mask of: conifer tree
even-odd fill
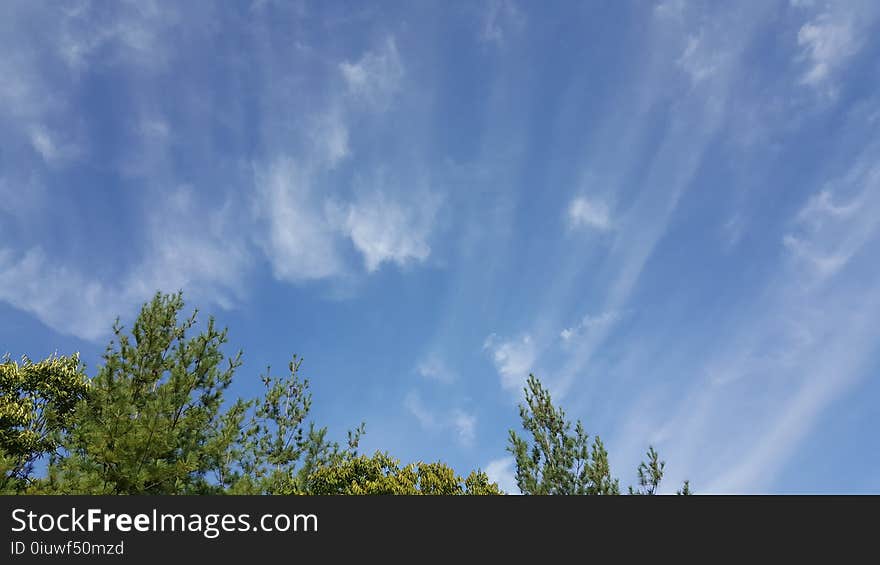
[[[478,469],[464,478],[442,462],[402,464],[386,452],[364,457],[357,452],[364,425],[351,430],[343,444],[328,439],[328,430],[309,420],[312,401],[308,380],[300,376],[302,359],[294,355],[284,376],[274,376],[270,368],[261,376],[262,392],[257,398],[229,400],[224,396],[241,364],[242,352],[226,355],[227,330],[218,330],[212,317],[200,327],[196,311],[184,318],[182,294],[157,294],[143,306],[129,333],[117,322],[97,374],[89,380],[78,356],[54,357],[35,363],[25,357],[20,364],[4,356],[0,369],[0,493],[125,494],[504,494]],[[599,436],[590,439],[580,421],[572,424],[537,378],[530,374],[519,409],[526,438],[510,430],[508,450],[515,456],[517,485],[523,494],[620,494],[619,480],[612,475],[607,451]],[[657,494],[666,465],[651,446],[637,470],[638,488],[628,487],[629,494]],[[42,457],[48,462],[44,476],[36,477],[35,466]],[[677,494],[692,494],[687,480]]]
[[[553,405],[550,393],[534,375],[530,374],[524,389],[525,403],[519,406],[522,425],[530,437],[522,438],[512,429],[509,433],[509,450],[515,458],[517,486],[523,494],[608,495],[620,494],[619,480],[612,476],[607,452],[601,440],[597,435],[591,443],[580,419],[573,425],[566,417],[563,410]],[[629,494],[657,494],[663,476],[665,463],[653,447],[649,447],[646,461],[638,465],[639,488],[629,487]],[[685,482],[678,494],[691,494],[689,482]]]
[[[231,422],[222,412],[223,396],[240,361],[240,353],[228,359],[220,349],[226,341],[226,331],[217,330],[212,318],[200,333],[190,338],[189,333],[195,328],[197,312],[182,320],[177,319],[184,305],[180,293],[172,295],[158,294],[141,309],[128,335],[118,321],[113,326],[113,338],[103,356],[103,364],[92,381],[90,398],[77,410],[75,423],[66,439],[67,456],[53,461],[49,476],[50,486],[61,492],[105,494],[192,494],[216,491],[208,475],[218,467],[218,453],[231,446],[237,438],[227,427]]]
[[[63,443],[67,453],[51,460],[46,489],[63,493],[128,494],[286,493],[296,491],[297,475],[350,453],[326,438],[327,428],[303,427],[311,404],[307,381],[298,379],[299,360],[294,356],[287,378],[263,377],[263,397],[226,403],[224,395],[241,363],[241,351],[229,357],[223,351],[228,331],[218,330],[212,317],[197,334],[197,311],[179,320],[184,304],[181,294],[165,295],[160,293],[143,306],[128,335],[118,322],[114,325],[114,336],[103,357],[104,363],[92,381],[88,401],[81,403]],[[350,449],[355,449],[362,427],[350,436]]]

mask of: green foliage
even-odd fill
[[[59,447],[63,432],[69,428],[74,410],[80,400],[85,397],[89,389],[88,382],[78,356],[64,357],[53,356],[35,363],[25,356],[20,363],[12,361],[7,354],[0,362],[0,493],[19,491],[28,487],[33,480],[32,474],[35,462],[45,456],[56,452]]]
[[[224,428],[221,410],[223,394],[240,362],[240,354],[226,360],[220,348],[226,341],[226,331],[217,331],[212,318],[200,334],[187,337],[196,324],[196,312],[179,322],[178,315],[183,307],[182,295],[156,295],[151,302],[144,305],[128,336],[118,322],[113,326],[114,337],[103,356],[104,364],[92,382],[90,399],[76,413],[75,423],[67,437],[68,456],[54,461],[49,473],[49,486],[59,492],[103,494],[190,494],[214,491],[206,476],[217,467],[217,453],[224,447],[218,444],[233,437]]]
[[[243,429],[241,436],[231,450],[226,450],[219,482],[232,494],[291,494],[303,491],[306,478],[318,468],[339,463],[355,456],[360,438],[364,432],[364,424],[349,432],[346,447],[327,439],[327,430],[309,422],[307,431],[304,425],[312,404],[308,380],[300,379],[298,374],[302,360],[295,356],[289,365],[289,375],[285,378],[271,377],[269,368],[261,379],[266,391],[262,397],[250,402],[238,402],[234,424],[229,427]],[[242,428],[246,411],[252,412],[247,425]]]
[[[525,402],[519,408],[523,428],[529,433],[530,437],[522,438],[512,429],[509,433],[509,450],[515,457],[517,486],[523,494],[548,495],[554,494],[575,495],[620,495],[619,480],[612,475],[606,449],[598,436],[590,442],[581,421],[577,421],[574,426],[567,420],[563,410],[554,406],[549,392],[534,375],[530,375],[524,388]],[[662,479],[665,465],[653,447],[648,447],[647,462],[643,462],[638,466],[639,488],[629,487],[629,494],[656,494]],[[686,481],[680,494],[690,494],[690,483]]]
[[[306,432],[303,426],[311,405],[307,382],[297,377],[300,361],[294,358],[288,378],[262,377],[266,392],[260,399],[238,400],[225,408],[224,394],[241,362],[241,353],[228,357],[221,351],[227,340],[227,330],[217,330],[213,318],[195,335],[197,311],[179,321],[184,304],[180,293],[173,295],[157,294],[141,311],[128,336],[117,322],[113,338],[103,357],[104,363],[92,381],[90,399],[76,411],[74,424],[65,438],[66,456],[53,459],[44,488],[49,492],[111,494],[285,493],[297,490],[297,476],[350,453],[326,439],[326,429],[310,425]],[[350,450],[355,447],[362,428],[350,435]],[[302,470],[296,468],[301,459],[304,463]]]
[[[181,294],[158,294],[144,306],[128,334],[117,321],[113,338],[103,356],[103,363],[93,379],[87,379],[77,357],[53,357],[35,364],[26,359],[20,365],[5,358],[0,367],[0,466],[4,473],[3,491],[72,494],[291,494],[344,492],[355,493],[488,494],[501,493],[481,472],[462,479],[442,463],[418,463],[402,467],[387,456],[359,457],[356,452],[365,425],[350,431],[344,445],[329,439],[327,429],[308,421],[312,400],[308,380],[299,376],[302,359],[294,356],[284,377],[273,376],[269,368],[261,378],[264,393],[257,398],[226,402],[224,395],[241,363],[241,352],[228,358],[223,352],[228,332],[216,328],[213,318],[199,329],[196,312],[182,319],[183,301]],[[31,477],[34,460],[49,455],[47,477],[38,480]]]
[[[321,495],[490,495],[503,494],[497,486],[489,481],[484,473],[477,471],[473,472],[464,480],[450,468],[441,462],[431,463],[418,462],[401,467],[399,461],[386,454],[377,453],[371,457],[363,456],[352,457],[334,464],[321,467],[309,476],[304,494]]]
[[[531,440],[522,438],[512,429],[509,434],[510,445],[508,449],[515,456],[517,485],[522,493],[542,495],[555,494],[619,494],[619,482],[611,476],[607,453],[599,437],[590,444],[589,438],[579,420],[573,428],[561,408],[556,408],[552,403],[550,394],[534,375],[530,375],[524,390],[526,403],[519,407],[523,427],[531,436]]]
[[[654,495],[657,491],[664,474],[665,462],[659,459],[659,455],[653,447],[649,446],[647,453],[647,462],[644,461],[639,464],[637,471],[639,482],[639,489],[634,489],[631,485],[628,492],[632,495],[636,494],[641,495]]]
[[[117,320],[99,372],[89,381],[77,356],[51,358],[35,363],[25,357],[19,365],[6,356],[0,365],[0,492],[71,494],[311,494],[493,495],[504,493],[479,470],[463,478],[442,462],[402,464],[385,452],[367,456],[356,453],[365,425],[350,431],[344,444],[328,439],[328,430],[308,420],[312,402],[308,380],[300,377],[301,358],[294,356],[284,376],[274,376],[269,368],[261,378],[263,392],[258,398],[229,401],[224,396],[241,364],[241,352],[226,356],[227,330],[218,330],[212,317],[202,326],[197,325],[197,311],[184,318],[182,294],[158,294],[143,307],[128,334]],[[510,431],[510,448],[516,459],[516,481],[523,494],[620,494],[619,482],[611,473],[608,454],[600,437],[590,438],[579,420],[573,426],[534,375],[529,376],[520,413],[527,440]],[[666,465],[652,447],[638,469],[639,487],[630,494],[656,494]],[[34,477],[34,464],[42,457],[49,458],[45,477]],[[678,494],[691,494],[687,480]]]

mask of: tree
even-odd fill
[[[619,480],[612,476],[607,451],[598,435],[591,443],[580,420],[574,425],[567,419],[563,410],[554,406],[549,392],[534,375],[530,374],[524,389],[525,403],[519,406],[522,425],[531,437],[527,439],[519,436],[513,429],[509,433],[509,450],[515,457],[517,486],[523,494],[612,495],[620,494]],[[662,479],[665,465],[653,447],[648,447],[647,462],[643,462],[638,466],[639,489],[628,488],[630,494],[655,494]],[[679,494],[690,494],[690,483],[686,481]]]
[[[503,494],[496,484],[490,482],[486,474],[475,470],[465,479],[459,476],[448,466],[440,462],[432,463],[418,462],[401,467],[399,461],[384,453],[377,453],[371,457],[360,456],[347,459],[331,465],[320,467],[308,479],[304,494],[321,495],[494,495]]]
[[[307,431],[303,425],[310,410],[312,399],[309,390],[309,381],[298,377],[302,359],[295,356],[289,365],[289,375],[285,378],[272,377],[269,367],[261,379],[266,391],[263,396],[251,402],[240,402],[230,414],[229,430],[242,429],[242,433],[230,450],[222,443],[223,455],[219,483],[233,494],[293,494],[305,492],[307,479],[317,469],[340,464],[356,456],[358,444],[364,432],[364,424],[348,432],[347,446],[343,447],[337,442],[327,440],[327,429],[310,422]],[[249,422],[244,428],[244,413],[251,410]]]
[[[647,460],[640,463],[637,469],[637,473],[639,480],[639,489],[634,489],[631,485],[629,488],[629,494],[650,495],[656,494],[664,474],[665,462],[659,459],[659,455],[653,447],[649,446],[647,453]],[[689,486],[686,481],[683,490],[689,491]]]
[[[76,412],[74,425],[66,437],[67,456],[54,459],[50,468],[49,487],[60,492],[100,494],[189,494],[214,492],[207,475],[218,466],[217,455],[227,446],[220,443],[234,439],[223,426],[229,422],[222,417],[223,394],[240,362],[240,354],[226,359],[220,348],[226,341],[226,332],[217,330],[211,318],[201,333],[191,338],[186,334],[196,326],[196,313],[178,323],[178,315],[183,307],[182,296],[157,294],[150,303],[145,303],[128,336],[117,320],[113,328],[114,337],[103,356],[104,363],[92,381],[90,398]]]
[[[227,330],[218,330],[212,317],[201,332],[190,337],[197,324],[197,310],[180,322],[178,318],[184,306],[181,294],[165,295],[159,293],[142,308],[128,336],[118,322],[114,326],[114,336],[103,357],[104,363],[91,383],[91,395],[76,411],[74,424],[65,437],[66,456],[54,458],[49,468],[47,489],[61,493],[132,494],[280,493],[296,490],[296,463],[303,458],[306,470],[344,455],[337,444],[326,440],[326,429],[310,426],[306,434],[302,428],[311,403],[307,381],[298,380],[299,361],[294,357],[288,378],[262,377],[266,395],[256,400],[237,400],[226,408],[223,396],[241,362],[241,351],[228,358],[221,349],[227,341]],[[354,448],[361,429],[349,438]]]
[[[35,363],[25,356],[19,364],[6,355],[0,362],[0,493],[20,491],[27,488],[33,481],[34,466],[39,459],[57,452],[64,432],[68,430],[76,406],[88,393],[88,381],[78,356],[63,357],[53,356]]]
[[[197,334],[197,311],[181,319],[184,304],[181,293],[170,295],[158,293],[141,310],[128,335],[117,320],[112,339],[103,356],[103,364],[90,382],[80,369],[77,356],[18,366],[7,361],[2,366],[3,405],[0,420],[4,461],[15,455],[15,474],[41,453],[50,453],[47,477],[32,483],[32,491],[71,494],[291,494],[349,492],[393,492],[430,494],[475,493],[501,493],[481,472],[472,473],[463,480],[442,463],[418,463],[402,467],[388,456],[358,457],[357,450],[365,425],[350,431],[344,444],[328,439],[328,430],[308,420],[312,402],[308,380],[299,377],[302,359],[294,355],[285,377],[274,376],[269,368],[261,378],[264,389],[260,397],[227,402],[224,395],[241,363],[241,352],[226,357],[227,330],[218,330],[212,317]],[[35,383],[41,383],[38,396],[44,403],[40,418],[27,411]],[[83,393],[74,394],[71,383],[80,383]],[[7,389],[20,391],[18,396],[4,393]]]
[[[329,440],[327,428],[308,420],[312,402],[308,379],[300,378],[302,359],[294,355],[284,376],[275,376],[269,367],[261,377],[263,392],[257,398],[228,400],[224,396],[241,364],[241,352],[226,356],[227,330],[217,330],[213,317],[199,327],[196,311],[184,318],[182,294],[157,294],[141,309],[128,334],[117,320],[97,374],[89,380],[77,356],[51,358],[35,363],[24,357],[20,364],[4,357],[0,366],[0,492],[30,492],[72,494],[427,494],[453,495],[504,494],[479,469],[464,477],[442,462],[403,464],[385,452],[367,456],[357,454],[364,424],[350,431],[344,443]],[[607,450],[599,437],[589,439],[580,420],[573,425],[533,374],[525,386],[525,403],[518,407],[528,439],[510,431],[510,451],[515,455],[517,485],[524,494],[620,494],[619,482],[611,473]],[[639,488],[629,487],[630,494],[656,494],[666,465],[651,446],[646,461],[638,466]],[[35,477],[34,464],[43,457],[48,459],[45,476]],[[687,480],[678,494],[691,494]]]

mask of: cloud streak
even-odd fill
[[[476,438],[477,416],[459,407],[444,411],[431,408],[424,402],[420,394],[413,390],[405,396],[403,403],[405,409],[419,424],[423,430],[433,433],[442,433],[451,432],[457,443],[462,447],[468,448],[473,446]]]
[[[110,151],[104,169],[108,182],[142,194],[152,204],[131,224],[122,227],[134,251],[119,268],[119,281],[109,283],[78,269],[76,260],[37,240],[5,247],[2,276],[11,283],[1,299],[34,315],[55,330],[94,340],[109,332],[112,315],[126,311],[158,290],[184,289],[195,298],[230,309],[247,295],[246,283],[264,258],[278,281],[297,284],[369,275],[385,265],[406,266],[425,262],[430,255],[435,216],[443,199],[437,191],[387,185],[377,174],[375,185],[351,191],[352,176],[341,168],[356,160],[360,171],[382,170],[386,163],[357,155],[351,122],[389,109],[401,90],[405,67],[393,35],[352,61],[324,61],[337,94],[321,98],[299,122],[294,135],[275,136],[289,122],[266,120],[266,149],[249,159],[200,170],[199,158],[218,158],[197,141],[187,164],[181,164],[177,150],[222,122],[214,122],[208,105],[193,95],[205,85],[197,79],[180,88],[171,86],[188,112],[183,120],[148,96],[150,89],[159,86],[169,65],[185,63],[187,55],[164,36],[188,22],[174,8],[150,2],[104,11],[89,3],[64,11],[54,22],[59,33],[47,35],[42,49],[20,49],[3,41],[0,66],[8,77],[0,86],[0,127],[8,146],[39,161],[28,176],[16,170],[0,180],[3,192],[25,184],[40,188],[29,200],[47,202],[64,188],[48,180],[61,165],[73,180],[90,164],[85,146],[97,143],[92,125],[72,119],[70,108],[96,69],[122,78],[119,89],[134,85],[148,94],[132,96],[130,118],[120,119],[110,135],[124,141]],[[301,78],[296,68],[280,70],[284,78],[267,84],[266,108],[274,115],[284,112],[273,99]],[[106,308],[91,303],[79,316],[83,324],[67,323],[64,303],[80,294],[105,296]],[[23,197],[5,207],[15,221],[34,211]],[[39,10],[14,9],[11,19],[22,22],[44,18]],[[53,282],[28,290],[22,282],[30,276]],[[106,25],[93,30],[92,18],[100,15]],[[351,249],[362,258],[362,270],[352,259]],[[198,33],[192,39],[196,49],[204,37]],[[261,60],[270,69],[275,61]]]
[[[483,349],[488,352],[499,376],[502,388],[512,392],[518,392],[525,383],[529,373],[534,372],[538,354],[538,348],[531,336],[526,334],[516,339],[503,339],[492,333],[484,342]]]
[[[670,461],[670,476],[683,479],[686,468],[697,472],[704,492],[767,492],[823,414],[845,392],[865,377],[876,349],[874,342],[880,316],[880,293],[872,282],[880,273],[869,251],[880,242],[880,199],[876,196],[880,183],[880,174],[867,157],[875,151],[871,148],[846,176],[833,183],[842,191],[852,193],[855,204],[838,205],[826,187],[813,194],[792,217],[791,228],[811,227],[796,239],[805,249],[828,249],[834,268],[817,268],[814,257],[792,247],[790,234],[782,238],[780,248],[791,257],[767,284],[767,291],[749,307],[749,313],[731,337],[717,345],[717,350],[695,365],[697,374],[672,417],[665,417],[659,405],[651,416],[632,416],[642,424],[624,434],[629,437],[647,433],[649,428],[661,428],[660,437]]]
[[[339,64],[340,71],[345,81],[349,94],[359,103],[363,103],[375,109],[386,110],[394,95],[399,91],[404,74],[404,70],[398,50],[396,40],[392,37],[388,37],[380,47],[364,54],[361,58],[354,62],[345,61]]]
[[[436,196],[430,193],[421,199],[421,204],[406,204],[388,197],[384,192],[376,191],[358,197],[348,208],[342,227],[358,251],[362,254],[366,270],[371,273],[377,271],[383,263],[395,263],[401,267],[413,262],[424,262],[430,254],[431,248],[428,241],[432,230],[435,215],[439,204]]]
[[[611,229],[613,224],[608,207],[603,202],[593,201],[580,195],[572,200],[567,210],[567,216],[568,224],[571,229],[586,228],[594,229],[598,231],[607,231]]]
[[[802,48],[803,56],[808,60],[808,67],[801,79],[802,83],[810,86],[817,87],[826,83],[837,70],[851,57],[859,50],[859,44],[852,23],[846,18],[836,18],[829,13],[823,13],[801,27],[797,36],[798,45]]]

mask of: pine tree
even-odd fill
[[[566,417],[563,410],[554,406],[549,392],[534,375],[530,374],[524,389],[525,403],[519,406],[522,425],[531,437],[527,438],[520,437],[513,429],[509,433],[509,450],[515,459],[517,485],[523,494],[547,495],[552,494],[577,495],[620,495],[619,480],[612,475],[606,449],[598,435],[591,443],[580,419],[573,425]],[[639,489],[629,488],[629,494],[656,494],[663,476],[665,464],[653,447],[649,447],[646,461],[638,466]],[[691,494],[689,482],[685,482],[678,494]]]
[[[212,317],[198,334],[190,335],[197,327],[197,311],[179,321],[184,304],[181,294],[158,294],[143,307],[128,335],[118,321],[113,328],[114,336],[103,357],[104,363],[91,383],[90,397],[75,413],[73,424],[64,439],[65,454],[51,461],[46,488],[55,493],[135,494],[292,493],[312,469],[352,455],[363,428],[351,432],[348,449],[326,439],[327,429],[304,425],[311,405],[308,382],[297,378],[300,361],[294,356],[288,377],[278,378],[266,374],[262,379],[265,389],[262,398],[236,401],[226,406],[224,395],[241,363],[241,352],[227,357],[222,350],[227,341],[227,330],[218,330]]]
[[[227,339],[226,332],[217,330],[212,318],[196,336],[187,335],[195,328],[197,312],[179,322],[178,316],[184,306],[180,293],[173,295],[158,294],[142,308],[128,335],[117,321],[113,328],[114,337],[103,356],[104,363],[93,380],[89,400],[77,411],[75,423],[66,439],[67,456],[55,459],[50,467],[49,485],[60,492],[107,494],[190,494],[216,491],[208,475],[219,467],[218,454],[235,442],[238,436],[227,427],[232,423],[221,410],[225,392],[240,361],[240,353],[228,359],[220,349]]]
[[[229,356],[224,352],[228,331],[218,330],[212,317],[199,327],[196,311],[184,318],[182,294],[158,294],[142,308],[129,333],[117,321],[97,375],[89,380],[77,355],[51,358],[35,363],[24,357],[20,364],[3,357],[0,369],[0,492],[95,494],[503,494],[479,469],[462,478],[443,462],[403,464],[382,451],[370,457],[357,454],[364,424],[350,431],[344,443],[329,440],[327,429],[309,420],[312,401],[308,380],[300,377],[302,359],[294,355],[284,376],[274,376],[270,368],[261,376],[262,394],[256,398],[228,401],[224,396],[241,364],[241,351]],[[534,374],[529,376],[525,389],[525,403],[518,407],[527,439],[511,430],[509,451],[515,456],[517,485],[523,494],[620,494],[619,480],[612,475],[607,450],[598,436],[591,440],[580,421],[572,424]],[[666,465],[651,446],[637,471],[640,486],[628,488],[630,494],[657,494]],[[35,465],[42,457],[49,460],[44,478],[35,476]],[[692,494],[687,480],[677,494]]]

